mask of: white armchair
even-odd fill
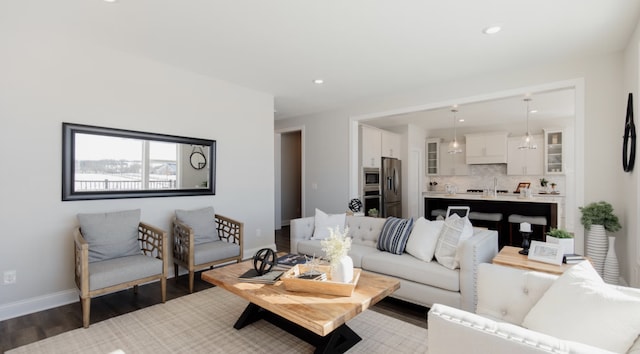
[[[633,303],[633,307],[629,308],[626,304],[612,311],[605,309],[600,312],[625,314],[613,319],[614,325],[608,325],[612,319],[602,317],[593,322],[587,318],[594,315],[596,309],[587,310],[592,314],[576,317],[575,322],[590,322],[592,328],[596,327],[596,334],[584,341],[571,341],[535,330],[525,328],[522,323],[531,323],[531,309],[550,300],[559,303],[563,301],[555,301],[559,286],[563,281],[556,283],[559,278],[553,275],[488,264],[480,264],[478,276],[478,302],[476,314],[440,304],[433,305],[428,314],[428,336],[429,350],[438,353],[491,353],[495,354],[528,353],[607,353],[614,352],[584,342],[600,342],[613,341],[619,344],[624,341],[610,337],[623,333],[617,326],[622,326],[636,334],[626,338],[631,346],[626,353],[640,353],[640,340],[637,336],[640,330],[640,317],[635,311],[640,303],[640,289],[612,286],[601,283],[605,291],[612,290]],[[571,316],[571,304],[559,304],[566,307],[567,311],[551,311],[547,313],[549,321],[562,322],[562,316]],[[585,299],[568,293],[564,301],[580,303]],[[583,337],[590,330],[574,328],[574,332],[583,331]],[[616,301],[606,297],[605,301]],[[574,285],[577,278],[571,278]],[[606,331],[601,329],[608,327]]]

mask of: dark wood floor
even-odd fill
[[[82,327],[82,317],[80,304],[78,302],[0,322],[0,353],[14,348],[65,332]],[[143,308],[161,303],[160,284],[155,283],[140,286],[136,294],[130,289],[94,298],[91,303],[91,323],[95,323]],[[395,299],[387,298],[375,305],[372,309],[376,311],[407,322],[426,328],[426,318],[427,308],[408,303]],[[177,279],[169,279],[167,283],[167,301],[188,294],[188,281],[185,274]],[[289,252],[289,228],[285,227],[276,232],[276,244],[278,251]],[[194,287],[194,291],[200,291],[213,286],[201,280],[197,273]]]

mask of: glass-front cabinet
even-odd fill
[[[564,159],[563,136],[563,130],[545,130],[545,174],[564,174]]]
[[[426,140],[426,175],[439,175],[439,156],[440,138],[432,138]]]

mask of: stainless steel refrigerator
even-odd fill
[[[384,158],[383,156],[382,161],[381,176],[382,198],[382,217],[386,217],[393,216],[401,218],[402,216],[402,199],[401,176],[401,161],[394,158]]]

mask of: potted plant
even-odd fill
[[[538,181],[540,181],[540,186],[543,187],[547,187],[548,182],[549,181],[544,178],[542,178]]]
[[[604,275],[605,259],[610,244],[612,253],[614,237],[609,237],[609,241],[607,241],[606,231],[613,232],[618,231],[621,227],[618,218],[613,212],[613,207],[607,202],[601,201],[599,202],[593,202],[583,207],[578,208],[582,211],[581,222],[587,232],[586,239],[586,251],[587,255],[591,260],[597,272],[602,276]],[[615,253],[610,256],[614,257]]]
[[[603,226],[606,231],[615,232],[621,228],[618,218],[613,212],[613,207],[608,203],[603,201],[591,203],[583,207],[579,207],[582,213],[581,222],[587,231],[593,227],[598,225]]]
[[[325,256],[329,261],[331,268],[331,280],[337,282],[347,283],[352,281],[353,277],[353,259],[347,255],[351,247],[352,239],[348,236],[348,226],[342,233],[336,225],[336,229],[330,229],[330,237],[321,241],[322,250],[325,252]]]
[[[371,217],[377,217],[378,215],[378,210],[376,208],[372,208],[368,210],[368,215]]]
[[[559,244],[563,250],[563,254],[574,254],[574,235],[563,229],[550,228],[552,229],[547,233],[546,242],[550,243]]]

